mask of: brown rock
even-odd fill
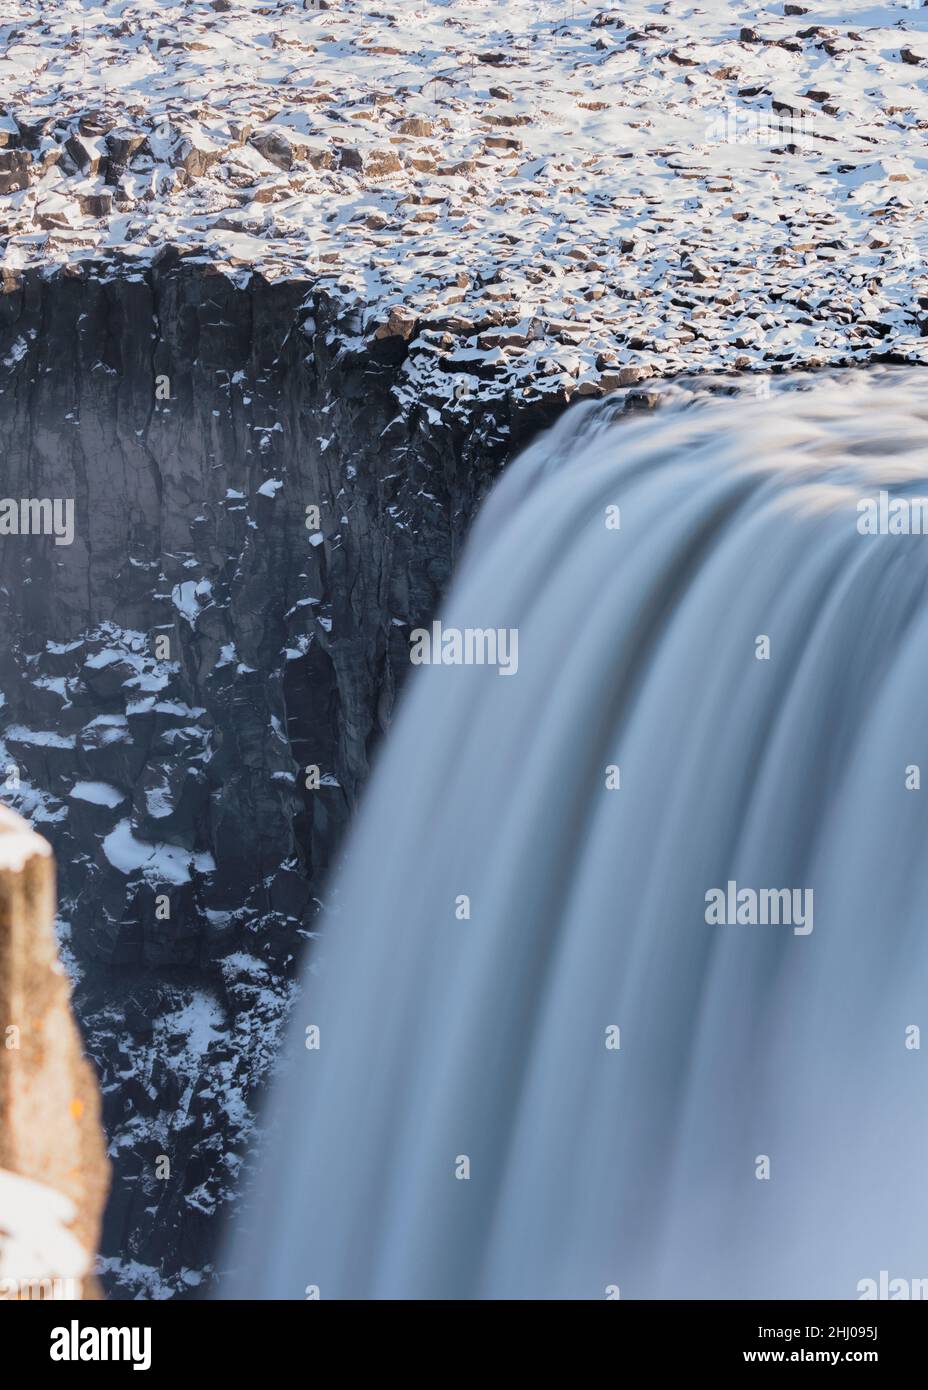
[[[0,153],[0,194],[7,194],[28,187],[30,181],[31,159],[29,155],[17,149],[2,149]]]
[[[386,149],[374,149],[365,156],[363,166],[365,175],[374,178],[382,177],[390,173],[399,172],[403,167],[401,159],[394,151]]]
[[[653,374],[653,369],[648,366],[629,366],[620,368],[616,371],[604,373],[600,376],[600,384],[605,391],[609,391],[638,384]]]
[[[96,145],[90,139],[77,135],[72,135],[65,143],[66,150],[77,167],[85,174],[94,175],[99,173],[102,155]]]
[[[282,170],[289,171],[293,162],[293,151],[290,142],[277,132],[260,132],[251,136],[251,144],[271,163]]]
[[[92,137],[103,135],[113,127],[115,121],[104,112],[98,110],[84,111],[78,118],[78,129],[81,135]]]
[[[172,153],[172,164],[183,169],[192,178],[202,177],[219,158],[219,151],[201,144],[189,134],[184,134],[178,142]]]
[[[413,310],[404,305],[399,305],[390,309],[386,321],[376,328],[373,335],[375,339],[380,340],[391,338],[399,338],[407,342],[413,335],[417,321],[417,315]]]
[[[361,152],[356,147],[343,146],[336,149],[340,169],[356,170],[360,171],[363,167],[364,162]]]
[[[86,1297],[95,1293],[91,1271],[109,1179],[100,1114],[100,1098],[94,1073],[82,1052],[80,1038],[71,1013],[69,983],[58,959],[54,930],[55,872],[50,846],[11,810],[0,806],[0,1175],[4,1180],[0,1192],[8,1194],[18,1187],[28,1196],[37,1190],[14,1180],[26,1179],[50,1189],[42,1223],[53,1218],[62,1194],[74,1208],[63,1241],[77,1240],[87,1258],[74,1293]],[[6,1278],[25,1281],[75,1277],[73,1269],[37,1268],[23,1261],[22,1225],[30,1215],[0,1202],[0,1250]]]
[[[685,260],[686,269],[690,272],[692,280],[696,283],[704,283],[717,278],[711,267],[701,257],[690,255]]]
[[[432,135],[433,131],[432,123],[427,118],[420,116],[413,116],[403,120],[398,124],[397,129],[400,134],[421,137],[427,137]]]
[[[439,177],[445,177],[462,176],[472,172],[476,167],[476,161],[472,159],[464,159],[456,162],[444,163],[438,166],[437,173]]]
[[[81,213],[99,218],[108,216],[112,209],[113,201],[112,191],[104,189],[93,193],[85,194],[79,194],[77,200]]]
[[[114,164],[120,166],[126,165],[130,157],[143,145],[145,137],[143,133],[124,128],[118,128],[107,133],[105,141],[110,161]]]

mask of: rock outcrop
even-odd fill
[[[669,375],[691,370],[763,370],[860,363],[889,351],[923,362],[928,276],[927,173],[917,156],[928,120],[918,0],[881,7],[854,0],[810,23],[792,5],[765,7],[748,28],[737,0],[686,8],[629,0],[619,9],[558,1],[447,6],[400,0],[378,9],[358,0],[271,0],[266,4],[178,0],[166,35],[164,7],[126,0],[117,24],[106,6],[6,0],[0,107],[0,270],[67,265],[119,251],[142,272],[168,242],[277,279],[312,275],[365,310],[374,340],[411,341],[420,384],[486,396],[566,391],[594,397],[612,389],[596,359],[610,351],[617,368]]]
[[[92,1270],[108,1182],[98,1087],[91,1067],[82,1053],[80,1037],[71,1013],[69,981],[58,959],[54,932],[55,870],[50,846],[17,815],[0,806],[0,1298],[82,1297],[95,1292]]]
[[[101,1081],[116,1178],[103,1238],[110,1288],[162,1295],[199,1289],[223,1205],[236,1185],[260,1088],[274,1061],[277,1030],[291,998],[294,957],[312,934],[325,879],[409,665],[409,631],[432,615],[473,512],[507,456],[566,403],[440,399],[408,391],[403,334],[369,344],[352,312],[316,284],[225,273],[199,259],[167,254],[146,274],[112,263],[9,277],[0,300],[0,424],[5,442],[0,492],[6,499],[73,499],[73,541],[19,532],[0,536],[0,774],[9,797],[53,843],[61,874],[62,914],[78,980],[75,1002]]]

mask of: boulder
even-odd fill
[[[30,156],[22,150],[5,148],[0,151],[0,194],[9,194],[29,186],[32,162]]]
[[[0,806],[0,1149],[0,1298],[94,1297],[95,1287],[91,1272],[109,1179],[96,1078],[85,1056],[71,1011],[69,983],[58,958],[54,929],[55,869],[50,846],[14,813]]]

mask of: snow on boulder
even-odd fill
[[[82,800],[97,805],[114,808],[126,799],[125,794],[107,783],[82,781],[75,784],[70,793],[71,798]]]
[[[208,852],[193,853],[183,848],[171,844],[144,842],[134,835],[130,819],[122,819],[104,839],[102,847],[107,860],[122,874],[128,876],[140,872],[146,880],[157,885],[180,885],[189,881],[193,873],[206,874],[215,870],[215,862]]]

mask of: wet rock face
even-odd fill
[[[100,1070],[116,1180],[105,1235],[120,1287],[167,1293],[197,1287],[248,1138],[255,1095],[274,1058],[274,1038],[290,995],[289,968],[313,924],[325,878],[409,665],[409,629],[430,619],[475,506],[510,450],[551,417],[488,405],[415,399],[403,387],[404,323],[373,338],[309,284],[230,276],[168,254],[150,271],[87,265],[75,273],[10,277],[0,298],[0,419],[4,441],[2,498],[73,501],[73,540],[22,524],[0,538],[0,730],[4,792],[55,845],[84,1031]]]

